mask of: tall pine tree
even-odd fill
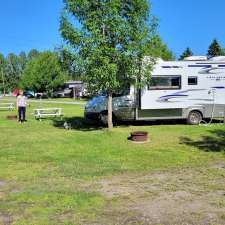
[[[185,58],[193,55],[193,52],[192,51],[188,46],[184,51],[179,58],[179,60],[183,60]]]
[[[216,40],[218,39],[214,39],[210,45],[208,51],[207,56],[210,57],[218,56],[223,55],[223,50],[220,45],[218,41]]]

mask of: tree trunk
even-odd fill
[[[109,91],[108,96],[108,129],[112,129],[113,128],[112,113],[112,93],[113,92]]]
[[[76,99],[76,94],[75,87],[73,87],[73,99]]]

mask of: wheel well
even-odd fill
[[[196,109],[195,111],[195,109],[190,111],[189,112],[188,116],[189,116],[191,112],[197,112],[201,114],[201,115],[203,119],[203,114],[200,110]]]
[[[108,114],[108,111],[106,110],[102,111],[101,110],[100,114],[104,115]]]
[[[104,110],[100,112],[100,114],[105,115],[109,114],[108,113],[108,110]],[[116,117],[113,111],[112,114],[113,119],[116,119]]]

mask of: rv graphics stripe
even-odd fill
[[[188,67],[199,68],[210,68],[216,65],[214,63],[213,65],[203,64],[202,65],[200,64],[196,65],[188,65]],[[223,64],[217,66],[223,68],[225,67],[225,65],[221,65]]]
[[[161,66],[161,67],[166,69],[173,68],[183,68],[180,66]]]
[[[188,95],[180,94],[170,94],[172,95],[161,96],[159,99],[159,100],[164,101],[166,101],[173,98],[186,97],[188,97]]]
[[[210,88],[214,89],[225,89],[225,87],[223,86],[217,86],[213,87]]]
[[[213,66],[209,65],[188,65],[188,67],[201,68],[211,68]]]
[[[188,92],[195,91],[199,91],[206,90],[208,89],[190,89],[186,90],[177,92],[167,95],[165,95],[158,98],[160,99],[156,100],[160,102],[164,101],[168,101],[169,99],[176,98],[188,97],[188,95],[189,97]]]

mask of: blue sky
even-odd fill
[[[158,30],[164,40],[177,56],[188,46],[192,49],[195,55],[202,55],[206,54],[208,47],[212,40],[212,39],[217,38],[221,45],[225,48],[225,31],[224,27],[225,15],[225,0],[152,0],[152,9],[153,13],[158,17],[159,21],[159,26]]]
[[[10,52],[18,53],[22,50],[27,51],[26,52],[33,48],[36,48],[41,50],[48,49],[52,49],[56,46],[61,43],[60,36],[58,31],[59,27],[59,17],[61,9],[63,5],[61,0],[0,0],[0,52],[7,54]]]
[[[225,0],[151,0],[152,4],[152,12],[159,20],[159,26],[158,30],[162,38],[177,56],[189,45],[196,55],[205,54],[209,45],[213,38],[217,38],[223,47],[225,47],[225,31],[224,27],[225,15]],[[59,17],[61,9],[63,6],[62,0],[0,0],[0,52],[6,55],[10,52],[18,53],[23,50],[27,52],[32,48],[36,48],[40,50],[51,49],[61,44],[61,39],[58,31],[59,25]]]

